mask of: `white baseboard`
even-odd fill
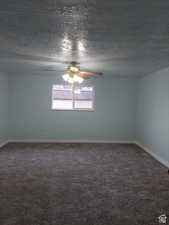
[[[0,148],[1,148],[7,144],[8,144],[8,141],[0,141]]]
[[[141,143],[136,141],[135,144],[141,148],[146,152],[149,154],[158,161],[162,164],[168,168],[169,168],[169,162],[163,159],[158,155],[151,150],[145,146],[141,144]]]
[[[135,141],[121,140],[80,140],[76,139],[72,140],[65,139],[61,140],[53,139],[11,139],[10,138],[9,143],[13,142],[11,143],[109,143],[126,144],[135,144]]]

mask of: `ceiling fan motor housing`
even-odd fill
[[[78,64],[79,63],[73,62],[72,62],[68,68],[68,72],[71,77],[75,76],[73,75],[78,75],[80,72],[80,68]]]

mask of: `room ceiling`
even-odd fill
[[[149,73],[165,67],[169,66],[169,1],[165,0],[73,0],[0,0],[0,70],[10,72],[27,72],[42,71],[48,69],[55,69],[60,72],[66,69],[68,61],[77,61],[81,63],[81,68],[86,70],[105,71],[118,76],[143,76]]]

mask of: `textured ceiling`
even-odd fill
[[[162,68],[169,66],[169,1],[165,0],[69,0],[0,0],[0,70],[12,72],[31,71],[39,71],[47,69],[55,69],[62,72],[67,66],[67,63],[71,61],[77,61],[81,63],[81,68],[86,70],[103,71],[111,71],[111,74],[122,76],[142,76]]]

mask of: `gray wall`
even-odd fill
[[[8,75],[0,72],[0,143],[7,139],[8,137]]]
[[[164,160],[169,161],[169,68],[162,70],[155,73],[151,74],[140,80],[139,85],[138,113],[137,122],[137,138],[140,143],[152,151]]]
[[[56,80],[56,76],[47,74],[43,75],[27,74],[12,74],[9,81],[10,95],[9,100],[10,112],[9,116],[10,122],[9,126],[10,134],[10,139],[35,139],[82,140],[134,140],[136,131],[136,112],[137,90],[137,79],[131,78],[114,78],[108,75],[104,78],[93,79],[87,82],[90,85],[94,85],[96,94],[95,101],[95,112],[61,111],[51,111],[51,90],[53,84],[62,83],[62,79]]]

